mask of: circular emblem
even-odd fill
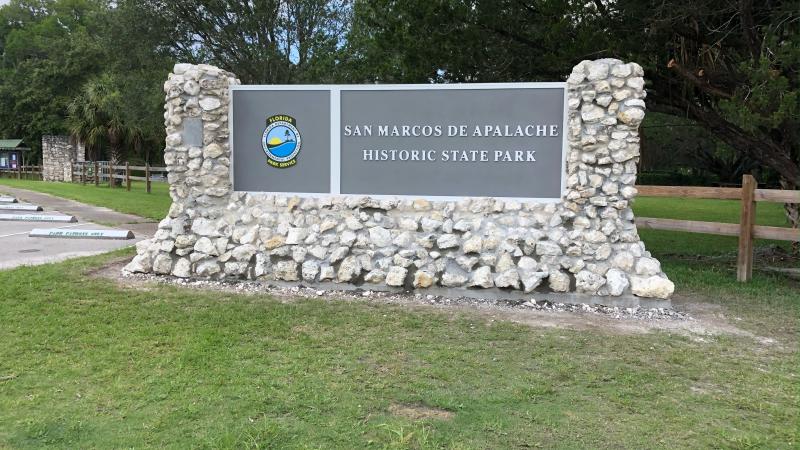
[[[296,126],[296,121],[293,117],[286,115],[275,115],[267,118],[266,123],[266,127],[263,133],[261,141],[263,150],[267,157],[267,163],[272,166],[278,168],[287,168],[293,166],[297,163],[297,156],[300,152],[302,141],[300,133]]]

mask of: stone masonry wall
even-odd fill
[[[44,181],[72,181],[72,162],[85,161],[85,150],[83,145],[78,143],[72,138],[68,136],[56,135],[44,135],[42,138],[42,145],[43,161],[42,176]]]
[[[310,283],[327,282],[355,284],[374,289],[383,286],[420,289],[436,287],[584,293],[590,295],[668,298],[675,289],[639,239],[629,204],[635,196],[636,163],[639,155],[638,127],[645,115],[643,70],[636,64],[609,59],[579,63],[568,78],[568,182],[560,203],[542,204],[484,198],[437,202],[421,199],[380,200],[362,196],[325,196],[310,198],[233,192],[229,172],[228,122],[229,86],[239,82],[234,75],[209,65],[177,64],[165,85],[167,133],[165,159],[173,204],[153,239],[138,243],[138,254],[124,270],[186,277],[260,279]],[[202,129],[202,136],[191,134]]]

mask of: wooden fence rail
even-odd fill
[[[125,184],[126,190],[130,191],[131,187],[131,181],[144,181],[146,185],[146,192],[151,194],[152,188],[152,182],[161,182],[166,180],[165,177],[154,178],[154,174],[165,174],[167,171],[166,167],[154,167],[149,165],[139,166],[134,166],[127,163],[124,165],[111,165],[105,161],[89,161],[85,162],[77,162],[73,164],[72,181],[84,184],[88,182],[97,185],[101,183],[108,183],[109,187],[115,187],[113,180],[121,180]],[[144,172],[144,176],[135,176],[131,174],[134,171]]]
[[[0,175],[6,178],[29,179],[42,179],[42,166],[26,165],[19,165],[15,168],[6,168],[0,169]]]
[[[746,282],[752,279],[753,255],[754,239],[765,239],[800,242],[800,229],[755,225],[755,218],[757,202],[800,203],[800,191],[775,190],[771,189],[758,189],[756,179],[750,175],[744,175],[742,188],[657,186],[636,186],[640,196],[719,199],[741,200],[741,215],[739,224],[667,219],[640,217],[636,218],[636,224],[639,228],[689,232],[719,235],[738,236],[739,240],[737,263],[737,281]]]

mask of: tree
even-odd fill
[[[171,25],[170,50],[177,58],[189,62],[209,62],[235,73],[244,83],[284,83],[321,82],[333,79],[337,50],[344,39],[349,25],[349,0],[267,0],[252,2],[233,0],[144,0],[132,3],[144,14],[149,15],[148,21]]]
[[[38,151],[41,134],[59,134],[65,132],[66,107],[87,79],[99,72],[104,53],[92,35],[101,6],[99,2],[82,0],[61,1],[31,0],[16,0],[0,9],[0,135],[22,138]]]
[[[800,185],[800,63],[800,10],[796,1],[769,0],[765,1],[742,0],[721,2],[708,0],[672,0],[668,2],[649,2],[646,12],[632,16],[625,3],[637,3],[630,0],[614,5],[619,7],[618,23],[637,23],[642,31],[639,46],[627,41],[629,51],[646,64],[647,74],[652,81],[649,98],[651,109],[690,118],[701,124],[738,153],[743,160],[751,159],[779,174],[781,185],[787,189],[797,189]],[[786,205],[787,217],[795,228],[800,222],[799,205]]]
[[[107,156],[111,165],[118,165],[123,161],[124,153],[123,143],[130,142],[139,138],[139,133],[126,125],[123,115],[123,99],[120,93],[116,88],[114,78],[106,74],[98,78],[90,81],[83,87],[81,94],[72,101],[68,107],[69,116],[67,122],[69,129],[73,135],[82,140],[95,152],[104,143],[108,144]]]
[[[14,0],[8,5],[0,6],[0,136],[24,138],[38,153],[41,134],[62,134],[68,132],[67,107],[79,95],[87,82],[105,73],[113,75],[115,88],[125,100],[121,106],[124,123],[129,130],[138,130],[138,139],[132,141],[129,155],[136,156],[143,152],[144,159],[159,155],[164,140],[162,83],[175,61],[164,41],[172,35],[162,22],[148,22],[133,1],[79,0]]]

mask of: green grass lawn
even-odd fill
[[[124,288],[108,280],[86,276],[116,255],[132,256],[132,250],[49,265],[0,272],[0,448],[112,448],[116,447],[221,448],[792,448],[798,447],[798,318],[800,314],[800,283],[779,275],[757,270],[751,284],[735,282],[736,240],[696,234],[643,230],[642,237],[676,284],[679,296],[716,307],[714,315],[742,330],[776,340],[771,344],[745,335],[689,336],[664,332],[628,335],[613,332],[530,327],[492,319],[480,313],[308,299],[285,303],[267,296],[242,296],[158,286],[145,289]],[[634,209],[642,216],[737,222],[738,202],[640,198]],[[115,208],[133,198],[157,220],[165,214],[170,202],[164,190],[153,194],[66,184],[36,183],[35,188]],[[444,410],[450,418],[415,418],[393,413],[395,405]],[[780,205],[759,204],[759,223],[781,226]]]
[[[144,182],[132,182],[132,189],[129,193],[124,188],[109,188],[107,184],[98,186],[71,183],[49,182],[0,178],[0,185],[32,190],[99,206],[107,207],[120,212],[132,214],[159,221],[165,217],[171,204],[167,183],[158,182],[151,183],[152,194],[147,194]]]
[[[767,347],[748,337],[704,336],[702,340],[663,332],[637,335],[527,327],[471,313],[309,299],[286,303],[264,296],[240,296],[163,287],[144,290],[124,289],[105,279],[87,279],[84,273],[102,264],[108,256],[0,272],[0,425],[0,448],[116,448],[120,447],[225,448],[794,448],[798,441],[796,322],[798,291],[776,279],[761,278],[752,288],[742,289],[722,276],[681,269],[674,272],[682,291],[698,289],[740,314],[750,314],[742,325],[761,336],[775,337],[781,343]],[[393,404],[447,410],[453,417],[417,419],[391,413]]]

